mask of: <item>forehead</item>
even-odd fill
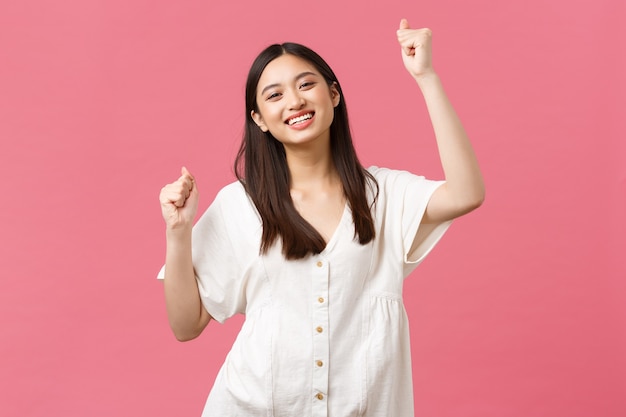
[[[284,54],[270,62],[265,68],[262,73],[256,90],[259,91],[267,85],[274,84],[282,84],[294,81],[295,77],[302,73],[309,72],[321,76],[318,70],[309,62],[299,57],[289,54]]]

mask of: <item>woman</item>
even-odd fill
[[[342,89],[331,69],[316,53],[298,44],[271,45],[258,56],[249,73],[246,91],[246,130],[235,168],[239,181],[224,187],[192,230],[192,223],[197,210],[198,188],[192,175],[183,167],[181,177],[161,190],[160,200],[167,233],[166,263],[163,271],[168,319],[178,340],[197,338],[211,319],[222,322],[238,312],[246,315],[245,322],[217,378],[204,410],[204,416],[413,416],[413,405],[408,322],[402,302],[402,282],[442,236],[452,220],[478,207],[484,199],[484,186],[474,152],[431,64],[431,32],[427,29],[413,30],[403,18],[397,33],[404,63],[422,91],[433,124],[446,182],[430,181],[407,172],[361,166],[354,152]]]

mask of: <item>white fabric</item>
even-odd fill
[[[311,417],[326,416],[413,417],[413,393],[408,322],[402,299],[403,280],[425,257],[449,226],[450,222],[430,227],[410,261],[408,253],[431,195],[440,184],[406,172],[373,167],[368,170],[377,178],[380,191],[374,214],[377,237],[364,247],[354,240],[354,228],[350,209],[346,207],[340,224],[323,252],[297,261],[286,261],[281,254],[280,244],[276,244],[266,255],[259,255],[261,228],[260,218],[241,185],[234,183],[224,187],[193,229],[193,259],[203,304],[214,319],[222,322],[237,313],[245,313],[246,320],[220,371],[207,401],[203,416],[286,416]]]

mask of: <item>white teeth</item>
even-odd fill
[[[313,117],[312,113],[307,113],[307,114],[297,117],[287,120],[289,125],[295,125],[293,124],[299,123],[312,118]]]

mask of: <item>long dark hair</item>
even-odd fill
[[[251,115],[251,111],[259,112],[256,99],[258,82],[265,67],[273,60],[285,54],[290,54],[305,60],[316,67],[329,86],[335,85],[341,98],[334,111],[334,118],[330,128],[330,142],[332,158],[343,186],[344,194],[351,210],[355,229],[355,236],[361,244],[366,244],[375,238],[374,222],[367,196],[368,186],[374,197],[372,203],[376,201],[378,186],[375,179],[359,162],[353,144],[349,126],[346,102],[337,78],[330,67],[317,53],[302,45],[294,43],[273,44],[261,52],[252,64],[246,83],[246,119],[243,139],[234,164],[235,173],[254,203],[261,217],[263,227],[261,245],[261,253],[265,253],[280,235],[283,253],[287,259],[301,259],[311,254],[318,254],[324,250],[326,243],[318,231],[300,216],[293,203],[290,193],[291,178],[283,145],[268,132],[263,132],[255,123]]]

